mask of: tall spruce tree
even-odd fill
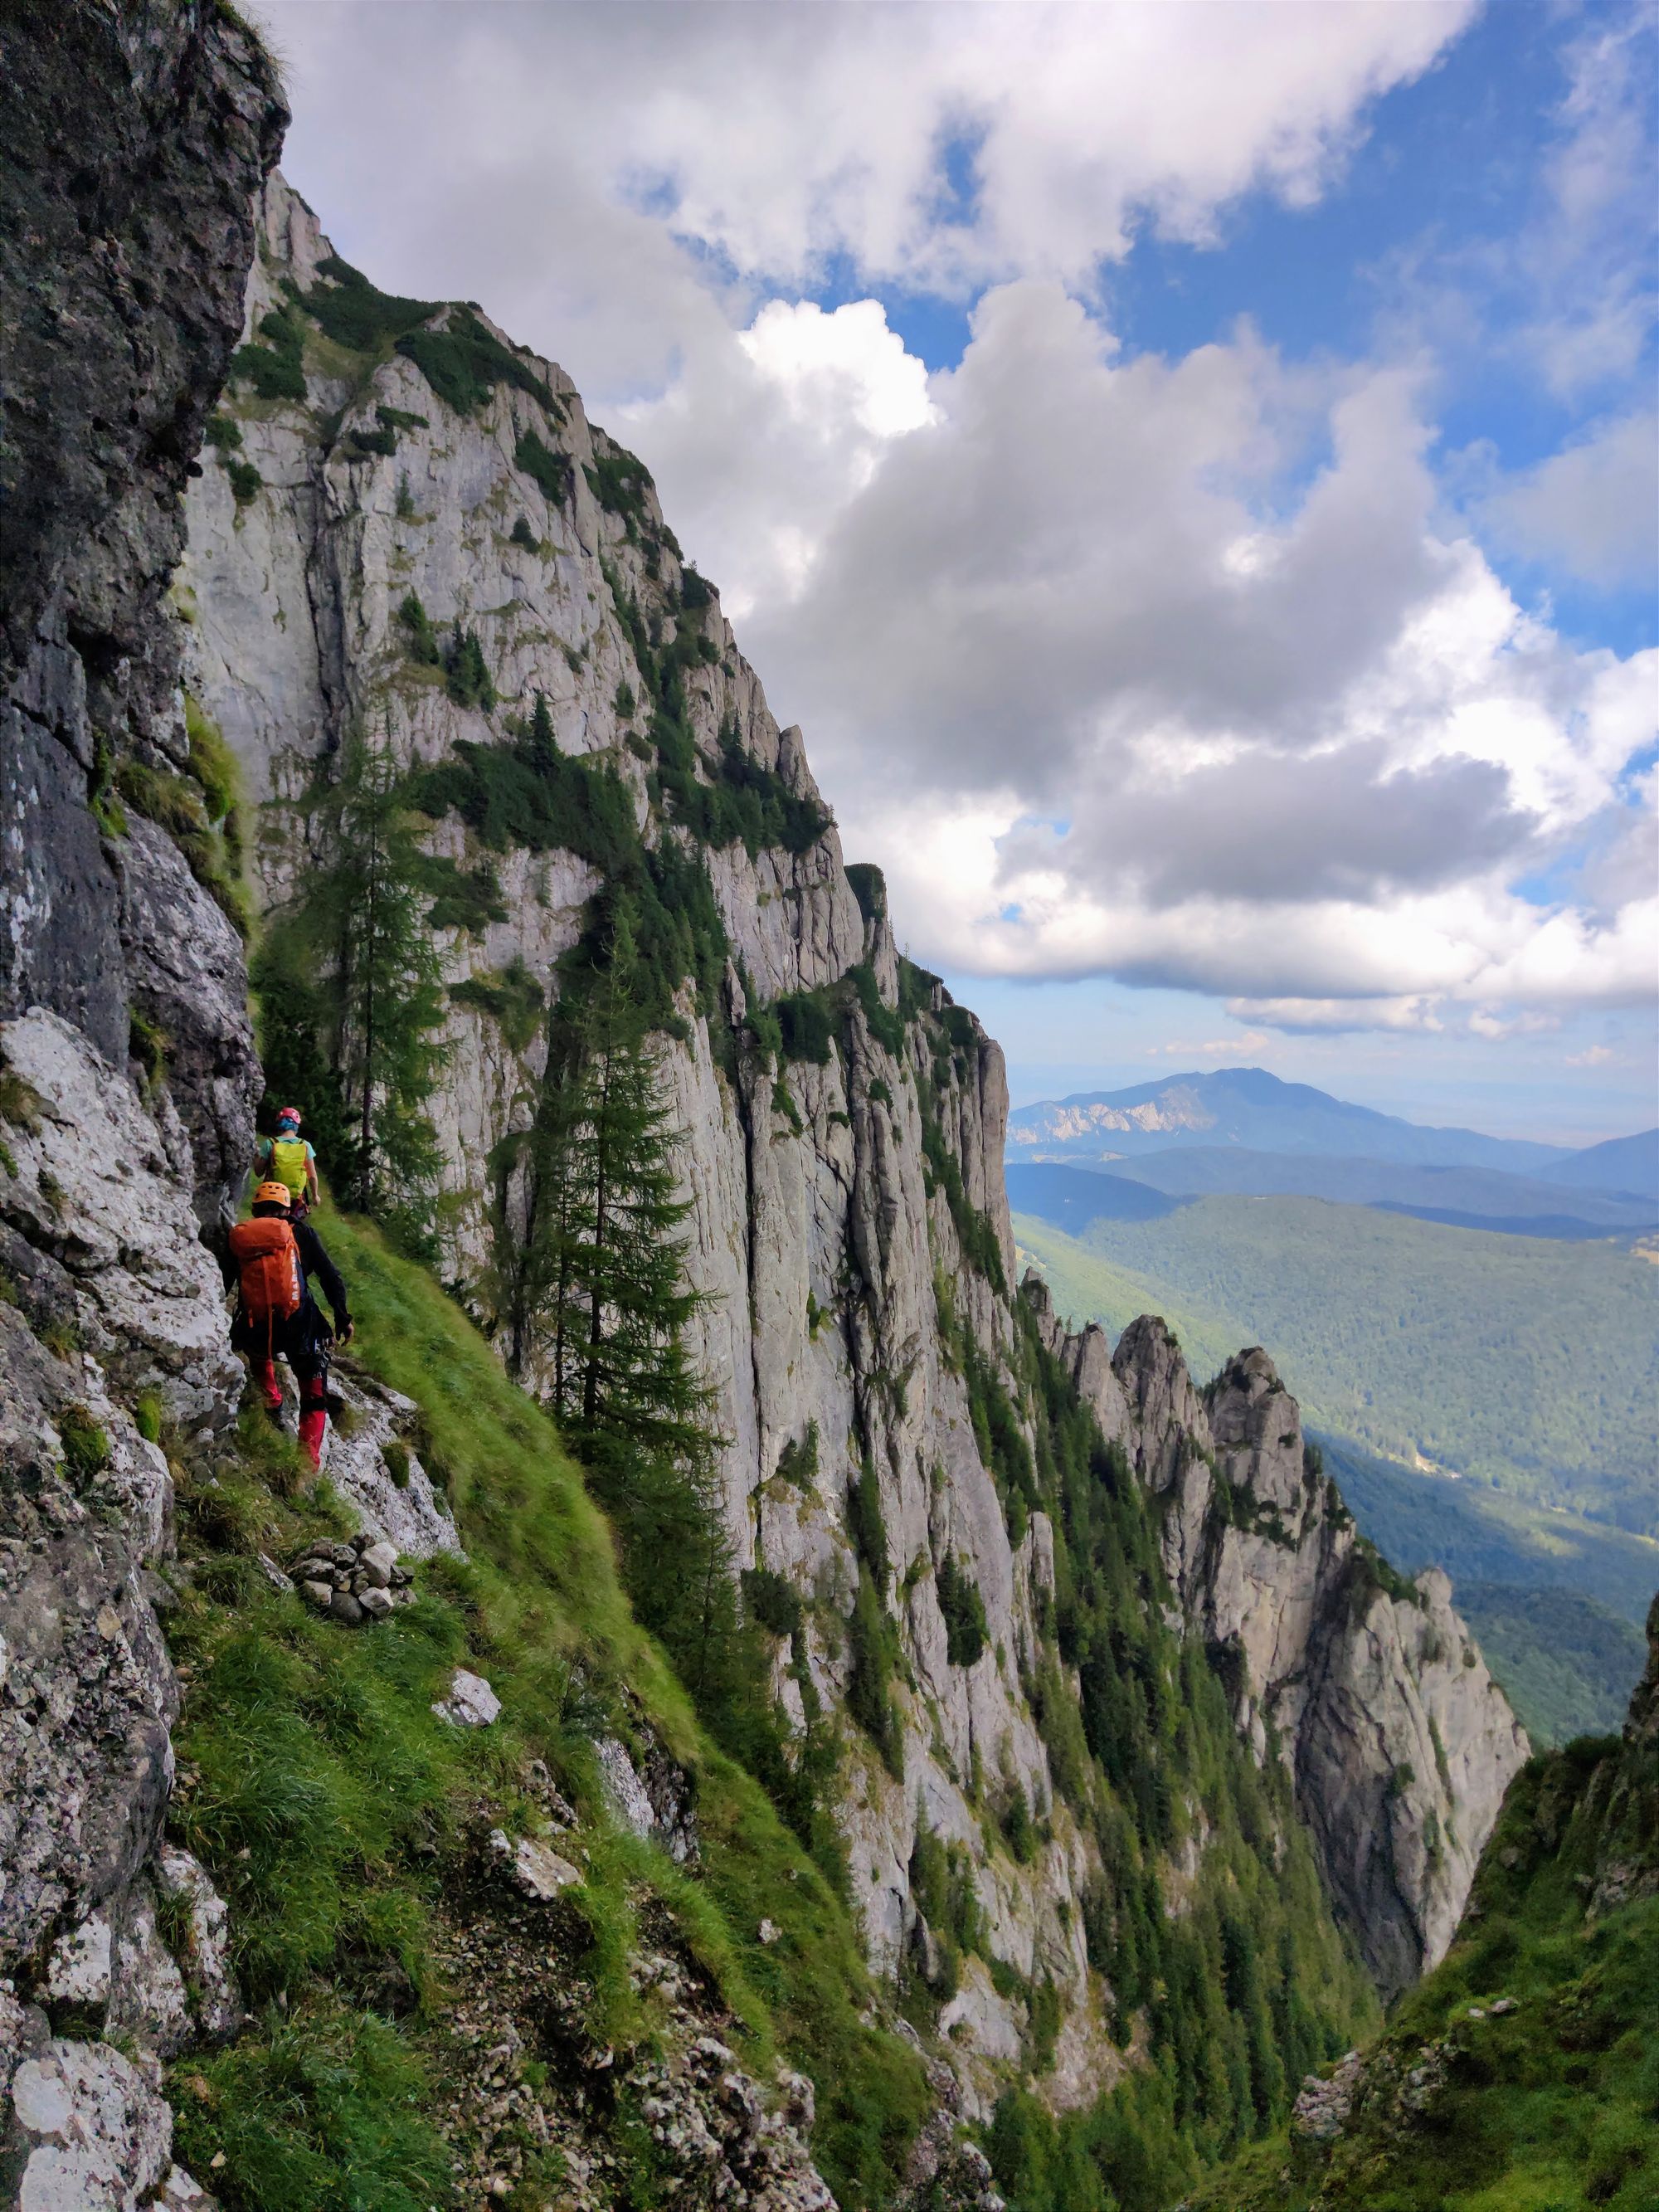
[[[619,1528],[626,1576],[642,1619],[663,1638],[695,1696],[719,1706],[751,1700],[754,1655],[741,1632],[736,1580],[718,1492],[711,1392],[695,1373],[684,1334],[706,1297],[687,1285],[684,1222],[691,1206],[679,1194],[675,1132],[647,1025],[632,915],[621,906],[602,967],[590,978],[582,1003],[555,1036],[538,1123],[531,1140],[528,1215],[514,1306],[514,1337],[525,1363],[539,1370],[545,1394]]]
[[[704,1299],[686,1285],[688,1202],[678,1194],[675,1132],[650,1036],[651,1006],[661,1006],[638,954],[632,912],[623,899],[596,963],[573,978],[550,1025],[549,1061],[535,1126],[497,1152],[492,1291],[514,1371],[535,1380],[581,1456],[617,1529],[624,1579],[637,1617],[662,1643],[718,1742],[755,1772],[833,1883],[845,1887],[844,1850],[826,1803],[837,1764],[834,1740],[819,1723],[808,1677],[809,1727],[804,1741],[793,1741],[771,1694],[772,1645],[743,1601],[718,1485],[712,1395],[695,1375],[684,1334]],[[545,708],[540,702],[529,733],[533,744]]]
[[[710,1392],[696,1376],[684,1342],[684,1329],[706,1300],[685,1281],[686,1241],[678,1232],[691,1207],[678,1194],[675,1133],[640,1004],[638,963],[631,915],[619,910],[608,956],[574,1024],[565,1066],[550,1074],[538,1152],[535,1333],[550,1365],[550,1399],[568,1434],[590,1452],[624,1448],[632,1454],[691,1464],[710,1457]]]
[[[540,774],[548,775],[556,767],[561,757],[545,694],[538,689],[535,694],[532,713],[522,744],[524,756],[528,764]]]
[[[487,1278],[488,1290],[504,1329],[506,1361],[515,1378],[524,1379],[533,1365],[545,1365],[549,1378],[545,1394],[549,1404],[568,1419],[574,1360],[579,1349],[574,1309],[574,1258],[587,1216],[587,1194],[579,1170],[576,1141],[587,1097],[580,1036],[556,1017],[549,1036],[549,1055],[534,1123],[528,1131],[510,1133],[491,1158],[497,1184],[492,1209],[494,1260]]]
[[[434,1034],[442,1018],[441,969],[425,915],[421,853],[412,820],[400,799],[401,773],[388,740],[371,741],[358,732],[347,738],[337,775],[315,808],[322,864],[307,883],[295,921],[308,957],[333,975],[331,1055],[347,1135],[342,1192],[348,1202],[386,1221],[416,1243],[428,1237],[441,1151],[427,1109],[446,1055]]]

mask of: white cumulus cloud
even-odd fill
[[[970,294],[988,280],[1024,271],[1083,283],[1145,223],[1185,239],[1209,236],[1221,209],[1252,189],[1305,204],[1337,173],[1376,97],[1428,70],[1477,11],[1478,0],[1281,0],[1254,9],[1193,0],[1006,0],[1000,4],[752,6],[747,0],[562,0],[531,7],[504,0],[256,0],[285,60],[297,115],[285,159],[298,181],[383,282],[441,296],[488,293],[499,318],[562,360],[592,398],[662,383],[696,314],[687,287],[732,279],[804,289],[842,259],[867,278]]]
[[[1630,413],[1599,424],[1562,450],[1499,484],[1483,502],[1482,518],[1498,543],[1522,556],[1599,586],[1659,586],[1659,417],[1651,410]]]
[[[744,633],[783,714],[803,722],[854,848],[886,864],[921,957],[1015,975],[1109,974],[1272,1001],[1340,1000],[1365,1026],[1426,1026],[1440,1004],[1625,1002],[1650,989],[1652,945],[1639,859],[1648,808],[1626,773],[1653,737],[1656,657],[1576,648],[1519,605],[1438,498],[1419,381],[1397,368],[1362,364],[1290,371],[1247,330],[1180,360],[1121,359],[1109,331],[1058,286],[1024,279],[984,297],[963,362],[912,395],[890,436],[811,434],[858,415],[856,388],[799,357],[815,322],[791,326],[791,374],[759,441],[720,445],[720,509],[749,518],[725,547],[748,616]],[[706,448],[679,393],[639,408],[635,428],[673,498]],[[1536,884],[1580,846],[1598,857],[1549,896]],[[769,551],[784,518],[817,522],[787,562]]]

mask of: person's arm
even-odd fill
[[[319,1201],[320,1194],[314,1149],[307,1141],[306,1154],[306,1174],[307,1192],[309,1202],[314,1206]]]
[[[295,1231],[301,1266],[308,1277],[314,1273],[321,1284],[333,1315],[335,1336],[342,1342],[349,1340],[353,1329],[343,1280],[313,1229],[303,1223],[297,1225]]]

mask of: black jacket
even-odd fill
[[[343,1334],[350,1321],[345,1285],[338,1271],[328,1255],[315,1230],[306,1221],[292,1224],[309,1296],[309,1279],[315,1274],[332,1310],[336,1335]]]

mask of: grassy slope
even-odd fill
[[[1403,2001],[1368,2063],[1367,2087],[1331,2158],[1281,2136],[1253,2150],[1192,2194],[1191,2212],[1654,2212],[1659,2193],[1659,1896],[1650,1894],[1587,1920],[1584,1897],[1607,1859],[1653,1868],[1659,1788],[1651,1743],[1643,1753],[1607,1741],[1584,1740],[1530,1765],[1516,1781],[1483,1859],[1461,1937],[1440,1967]],[[1445,2060],[1445,2086],[1422,2118],[1402,2117],[1389,2092],[1437,2045]],[[1609,1779],[1618,1770],[1632,1790],[1610,1853],[1601,1826]],[[1516,2000],[1517,2009],[1498,2020],[1486,2009],[1500,1996]]]
[[[1323,1431],[1316,1431],[1328,1465],[1363,1530],[1401,1571],[1413,1574],[1428,1563],[1442,1565],[1455,1583],[1499,1583],[1534,1589],[1563,1589],[1588,1595],[1639,1627],[1659,1581],[1659,1543],[1559,1511],[1536,1508],[1489,1487],[1449,1480],[1385,1461]]]
[[[526,1768],[539,1757],[583,1812],[586,1883],[568,1894],[579,1933],[559,1962],[595,2040],[623,2051],[650,2039],[653,2017],[626,1974],[634,1928],[665,1912],[729,2014],[720,2031],[761,2076],[780,2052],[812,2075],[819,2092],[814,2153],[848,2212],[886,2202],[927,2100],[916,2054],[862,2019],[873,1994],[850,1916],[754,1783],[708,1743],[660,1656],[629,1617],[606,1527],[548,1420],[504,1376],[486,1343],[434,1282],[359,1223],[327,1214],[320,1225],[348,1279],[361,1334],[351,1355],[422,1408],[421,1456],[451,1495],[471,1563],[429,1562],[418,1571],[419,1602],[365,1632],[339,1631],[268,1584],[255,1555],[288,1556],[310,1534],[343,1519],[324,1485],[307,1490],[291,1447],[254,1415],[206,1464],[177,1450],[184,1597],[168,1618],[187,1688],[176,1825],[223,1888],[254,2026],[228,2051],[191,2054],[172,2070],[181,2153],[233,2212],[403,2212],[447,2203],[447,2148],[424,2118],[448,2066],[441,1913],[483,1827],[532,1818]],[[1284,2110],[1278,2057],[1249,2033],[1284,2034],[1289,2081],[1366,2021],[1370,1996],[1331,1925],[1300,1838],[1274,1874],[1262,1784],[1234,1740],[1224,1699],[1195,1647],[1181,1651],[1139,1602],[1118,1623],[1125,1649],[1149,1640],[1180,1698],[1163,1697],[1154,1765],[1191,1781],[1216,1830],[1194,1911],[1177,1924],[1146,1904],[1151,2057],[1113,2099],[1056,2131],[1029,2096],[1018,2100],[1028,2148],[996,2147],[1020,2178],[1026,2212],[1103,2212],[1103,2166],[1121,2212],[1158,2212],[1162,2189]],[[605,1835],[591,1741],[596,1725],[629,1732],[631,1694],[695,1778],[702,1863],[685,1874],[630,1838]],[[501,1721],[477,1735],[445,1729],[428,1710],[458,1661],[486,1674],[504,1702]],[[1222,1992],[1220,1958],[1229,1900],[1240,1900],[1264,1948],[1238,2011]],[[1044,1723],[1073,1783],[1091,1772],[1075,1703],[1056,1693]],[[526,2142],[525,2207],[557,2202],[557,2177]],[[1141,1905],[1129,1810],[1118,1808],[1112,1861]],[[621,2172],[627,2203],[653,2203],[650,2172]],[[1133,1589],[1141,1551],[1121,1559],[1108,1534],[1103,1554]],[[1115,1496],[1133,1535],[1140,1493],[1131,1485]],[[1101,1940],[1131,1942],[1127,1905]],[[1095,2177],[1078,2198],[1060,2167]],[[757,1941],[763,1919],[784,1930],[775,1944]],[[1094,1498],[1093,1468],[1072,1471]]]
[[[1630,1623],[1593,1601],[1565,1591],[1546,1591],[1501,1583],[1468,1582],[1457,1585],[1458,1607],[1536,1748],[1559,1746],[1580,1735],[1602,1735],[1620,1726],[1644,1662],[1643,1638]]]
[[[509,1823],[526,1760],[538,1755],[590,1816],[601,1802],[590,1744],[596,1715],[626,1735],[631,1691],[670,1749],[695,1772],[702,1865],[694,1879],[626,1838],[597,1846],[579,1905],[588,1931],[580,1969],[590,2022],[603,2039],[633,2039],[650,2028],[625,1975],[629,1929],[656,1899],[732,2011],[731,2034],[758,2071],[784,2051],[818,2084],[817,2157],[845,2205],[876,2203],[926,2105],[919,2063],[907,2047],[860,2021],[872,1992],[850,1917],[751,1780],[707,1742],[660,1656],[629,1620],[607,1529],[548,1420],[504,1376],[484,1341],[435,1285],[360,1224],[331,1214],[320,1225],[350,1285],[362,1365],[421,1405],[426,1459],[447,1484],[471,1565],[432,1562],[420,1571],[421,1602],[363,1634],[331,1629],[263,1581],[252,1553],[286,1550],[331,1517],[326,1492],[306,1495],[289,1448],[257,1421],[244,1425],[233,1466],[179,1466],[181,1544],[193,1577],[172,1632],[190,1685],[179,1743],[185,1778],[179,1825],[228,1895],[242,1978],[259,2012],[254,2030],[224,2054],[185,2062],[174,2081],[185,2156],[204,2169],[223,2150],[214,2183],[229,2205],[409,2212],[445,2199],[445,2157],[419,2116],[436,2052],[431,1916],[447,1856],[484,1807]],[[457,1660],[485,1674],[504,1702],[502,1721],[476,1735],[448,1730],[428,1709]],[[774,1946],[757,1940],[763,1917],[786,1931]]]
[[[1613,1247],[1494,1236],[1304,1198],[1211,1196],[1156,1222],[1096,1221],[1082,1241],[1056,1243],[1057,1231],[1022,1216],[1021,1238],[1048,1264],[1061,1310],[1097,1316],[1115,1327],[1148,1308],[1176,1316],[1200,1370],[1243,1341],[1267,1344],[1311,1420],[1408,1462],[1413,1454],[1544,1503],[1589,1511],[1642,1533],[1659,1533],[1652,1426],[1658,1272]]]

